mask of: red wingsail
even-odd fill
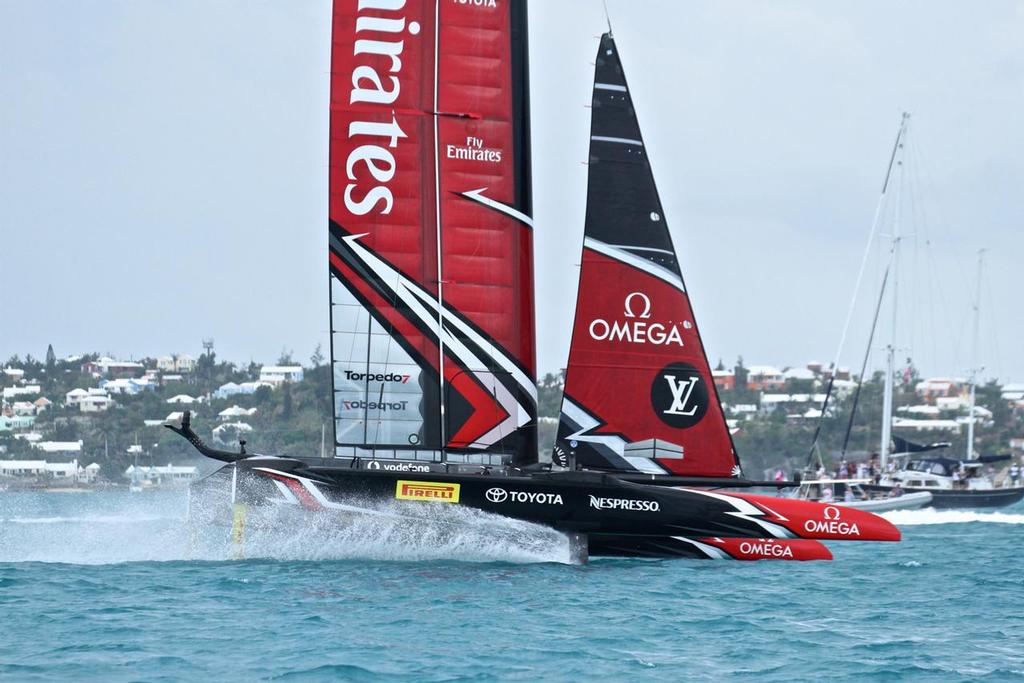
[[[535,461],[535,366],[525,0],[477,3],[431,2],[424,0],[333,0],[329,204],[332,329],[337,454],[381,457],[435,457],[462,450],[461,460],[497,464],[508,454],[521,463]]]

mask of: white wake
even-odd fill
[[[946,524],[979,523],[990,523],[1015,525],[1024,524],[1024,514],[993,512],[982,512],[971,510],[937,510],[930,508],[923,509],[890,511],[880,514],[887,520],[899,526],[939,525]]]
[[[549,528],[460,507],[437,504],[393,504],[370,516],[330,513],[310,513],[290,505],[250,511],[241,544],[233,542],[229,514],[215,524],[189,523],[185,494],[96,494],[63,499],[58,512],[51,503],[58,494],[35,494],[47,498],[31,500],[19,496],[0,499],[0,562],[46,562],[80,564],[108,564],[145,561],[164,561],[262,559],[305,561],[340,560],[378,560],[397,561],[452,560],[474,562],[570,562],[569,539]],[[45,509],[39,509],[38,501],[46,501]]]

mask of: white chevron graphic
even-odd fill
[[[443,341],[445,351],[453,356],[476,377],[482,387],[494,387],[495,399],[509,417],[475,442],[471,447],[485,448],[493,444],[531,421],[531,411],[511,394],[492,373],[482,369],[488,367],[460,339],[453,335],[444,327],[439,329],[437,312],[439,304],[434,296],[387,264],[359,241],[366,233],[344,237],[344,241],[358,259],[378,276],[383,283],[435,334]],[[526,393],[536,402],[536,386],[513,361],[449,310],[441,308],[441,315],[444,322],[453,327],[479,347],[500,367],[507,372]]]
[[[532,229],[533,227],[533,222],[531,217],[506,204],[497,201],[483,195],[488,188],[484,187],[479,189],[464,192],[459,194],[465,197],[505,214],[523,223]]]

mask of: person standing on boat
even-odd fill
[[[1009,477],[1011,482],[1011,486],[1015,488],[1017,487],[1021,474],[1021,468],[1016,461],[1013,461],[1009,469]]]

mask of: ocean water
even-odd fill
[[[828,563],[597,559],[586,566],[570,566],[565,539],[544,529],[470,515],[459,525],[415,528],[406,520],[377,519],[343,531],[325,521],[283,534],[266,532],[249,537],[240,560],[221,532],[201,537],[186,526],[184,493],[0,493],[0,680],[194,681],[449,680],[881,680],[1008,680],[1024,678],[1024,506],[998,511],[907,511],[888,515],[905,533],[901,544],[830,544],[836,560]]]

